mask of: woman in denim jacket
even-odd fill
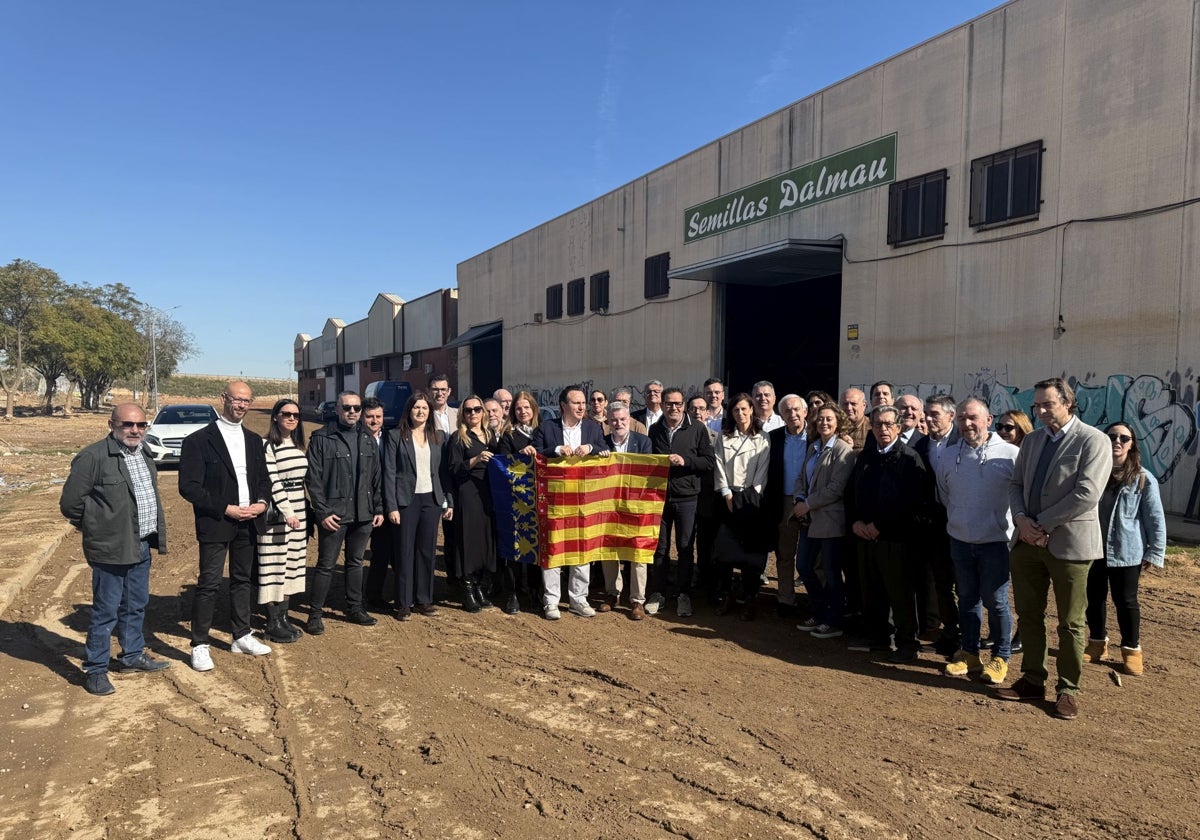
[[[1138,601],[1138,585],[1142,569],[1151,565],[1163,567],[1166,538],[1165,520],[1157,481],[1151,473],[1142,467],[1137,441],[1130,427],[1123,423],[1113,423],[1105,430],[1112,443],[1114,470],[1100,503],[1100,522],[1104,531],[1105,559],[1092,564],[1087,584],[1089,640],[1085,649],[1084,661],[1099,662],[1107,652],[1106,619],[1108,593],[1111,589],[1121,636],[1121,651],[1125,673],[1137,676],[1143,674],[1143,657],[1139,637],[1140,609]]]

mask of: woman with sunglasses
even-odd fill
[[[496,570],[496,554],[493,528],[491,495],[486,473],[488,464],[498,447],[498,441],[485,422],[483,402],[478,396],[472,395],[463,400],[458,411],[458,429],[449,442],[449,466],[455,489],[453,493],[457,507],[453,520],[456,537],[457,553],[454,559],[454,575],[462,581],[464,591],[463,606],[467,612],[477,612],[492,605],[486,596],[492,575]]]
[[[998,416],[994,422],[995,430],[1003,441],[1020,447],[1022,439],[1032,431],[1032,424],[1029,417],[1023,411],[1014,409],[1005,412]]]
[[[1151,566],[1163,567],[1166,538],[1165,520],[1157,479],[1142,465],[1137,441],[1130,426],[1120,422],[1109,425],[1105,431],[1112,443],[1113,470],[1099,505],[1100,524],[1104,535],[1105,559],[1093,563],[1088,576],[1086,618],[1090,635],[1084,651],[1084,662],[1099,662],[1107,653],[1106,619],[1108,594],[1111,590],[1121,637],[1121,652],[1125,674],[1137,675],[1143,674],[1143,655],[1140,643],[1140,608],[1138,600],[1138,585],[1142,570]]]
[[[285,398],[276,402],[271,411],[270,426],[264,444],[267,467],[272,486],[272,502],[284,520],[267,526],[266,532],[257,538],[258,603],[264,605],[267,613],[266,639],[278,643],[292,643],[304,634],[288,621],[289,598],[293,594],[303,593],[305,586],[307,547],[307,507],[304,482],[308,467],[300,408],[293,400]]]

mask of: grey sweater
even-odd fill
[[[954,539],[971,544],[1009,541],[1014,528],[1009,505],[1008,489],[1019,448],[1000,439],[995,433],[990,433],[987,441],[976,450],[961,440],[947,447],[937,464],[936,475],[939,491],[947,512],[947,533]]]

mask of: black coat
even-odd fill
[[[880,539],[896,542],[910,542],[920,537],[929,522],[929,506],[926,491],[928,479],[925,464],[913,449],[898,441],[886,455],[877,449],[865,448],[859,455],[846,487],[845,502],[847,521],[873,523],[880,532]]]
[[[702,488],[702,477],[706,474],[712,474],[715,469],[715,458],[712,440],[705,425],[692,422],[691,418],[685,416],[680,427],[672,439],[665,424],[665,416],[651,426],[649,435],[653,454],[679,454],[685,462],[682,466],[672,465],[669,472],[668,489],[668,500],[698,496]]]
[[[239,522],[225,516],[226,507],[239,504],[238,485],[233,463],[217,422],[213,421],[202,429],[185,438],[182,446],[178,476],[179,494],[193,505],[197,540],[201,542],[228,542],[234,538]],[[267,467],[262,438],[243,428],[250,503],[266,502],[272,498],[272,483]],[[266,533],[265,516],[261,515],[253,520],[253,526],[259,535]]]
[[[335,421],[310,437],[307,453],[309,467],[306,477],[306,484],[315,522],[320,522],[333,514],[339,516],[343,524],[354,521],[370,521],[374,516],[383,514],[381,458],[378,444],[370,433],[358,427],[343,431]],[[344,436],[358,435],[358,464],[351,464],[352,451]]]
[[[412,438],[402,439],[398,427],[387,434],[383,465],[383,493],[386,512],[399,511],[411,504],[415,490],[417,474],[417,451]],[[427,437],[427,443],[434,501],[439,507],[446,501],[449,507],[453,507],[448,453],[444,437],[442,443],[435,443]]]

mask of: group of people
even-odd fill
[[[1057,717],[1074,719],[1083,664],[1108,655],[1107,598],[1115,603],[1124,671],[1142,673],[1137,582],[1143,567],[1163,564],[1165,523],[1156,479],[1142,466],[1133,429],[1119,422],[1100,432],[1078,419],[1073,391],[1061,378],[1037,383],[1033,405],[1039,428],[1017,409],[993,418],[985,401],[895,394],[889,382],[845,390],[839,401],[820,391],[777,397],[770,381],[729,397],[716,377],[694,396],[652,379],[643,389],[644,408],[633,410],[632,390],[562,389],[558,416],[544,420],[532,392],[469,395],[453,408],[448,378],[437,374],[408,400],[396,428],[385,431],[382,405],[348,390],[338,395],[335,421],[305,439],[298,402],[282,398],[272,408],[265,440],[242,427],[253,395],[244,381],[227,384],[218,420],[184,440],[178,491],[194,508],[200,570],[192,605],[191,666],[201,672],[213,669],[210,634],[216,593],[229,559],[232,653],[264,656],[272,649],[250,631],[253,600],[266,612],[265,641],[281,644],[324,632],[325,611],[339,554],[343,559],[346,621],[369,627],[383,610],[400,620],[435,615],[434,572],[439,523],[442,528],[447,575],[469,613],[493,607],[517,614],[524,594],[549,621],[561,618],[563,573],[567,575],[567,610],[583,618],[618,609],[626,589],[630,620],[657,614],[673,599],[676,616],[692,616],[694,596],[706,597],[718,613],[754,619],[769,553],[776,555],[777,611],[818,640],[851,634],[851,648],[886,653],[894,663],[912,662],[926,643],[948,660],[944,673],[1003,684],[1011,655],[1023,644],[1022,677],[996,696],[1015,701],[1044,700],[1047,674],[1046,605],[1053,586],[1058,616]],[[627,452],[667,456],[670,474],[653,563],[601,562],[602,585],[593,596],[590,564],[547,570],[507,560],[497,549],[487,467],[495,455],[599,456]],[[147,426],[143,409],[129,402],[113,408],[109,436],[78,454],[62,494],[61,512],[83,532],[84,551],[93,572],[93,607],[84,665],[86,690],[112,694],[108,673],[114,627],[122,650],[114,667],[153,672],[169,665],[145,652],[141,628],[148,593],[150,550],[166,551],[166,531],[153,461],[140,445]],[[308,614],[303,629],[289,621],[290,597],[308,591]],[[315,532],[318,562],[307,569],[307,545]],[[1009,581],[1023,639],[1016,638],[1009,602]],[[807,593],[807,610],[797,608],[797,580]]]

